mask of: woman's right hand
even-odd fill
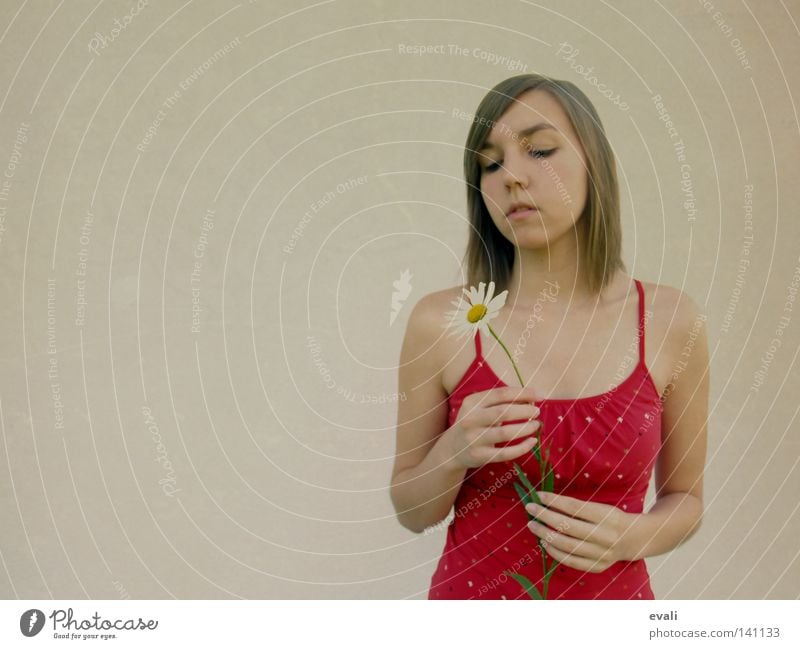
[[[448,431],[450,439],[449,448],[451,461],[460,469],[478,467],[490,462],[501,462],[513,460],[530,451],[539,440],[531,434],[539,429],[541,422],[535,419],[541,410],[532,403],[537,398],[532,388],[520,388],[504,386],[468,395],[463,401],[456,421]],[[499,448],[494,445],[523,437],[529,437],[516,444]],[[503,422],[526,420],[520,423],[508,424]]]

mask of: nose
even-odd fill
[[[517,184],[524,188],[528,186],[529,180],[528,170],[526,166],[527,162],[517,151],[506,155],[502,168],[503,180],[506,186],[510,188]]]

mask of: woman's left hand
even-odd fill
[[[619,560],[633,560],[633,522],[643,514],[629,513],[611,505],[578,499],[563,495],[539,491],[538,494],[545,507],[530,504],[525,508],[541,522],[529,521],[528,526],[535,535],[541,538],[547,553],[562,564],[582,571],[597,573],[602,572]]]

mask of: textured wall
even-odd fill
[[[467,235],[461,157],[470,114],[490,86],[518,72],[538,72],[576,82],[596,104],[619,159],[626,263],[634,277],[682,288],[707,310],[712,373],[705,523],[697,535],[676,551],[648,560],[657,598],[794,598],[798,596],[798,351],[800,308],[788,300],[798,271],[798,2],[538,2],[226,2],[131,2],[5,2],[0,23],[0,277],[2,316],[0,391],[0,596],[7,598],[423,598],[443,543],[443,532],[414,536],[398,526],[387,489],[395,444],[398,355],[410,307],[423,294],[462,282],[461,260]]]

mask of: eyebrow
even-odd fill
[[[522,139],[541,130],[548,129],[557,130],[555,126],[546,122],[541,122],[512,134],[517,138]],[[491,149],[497,149],[497,146],[487,140],[484,146],[478,151],[481,152]]]

